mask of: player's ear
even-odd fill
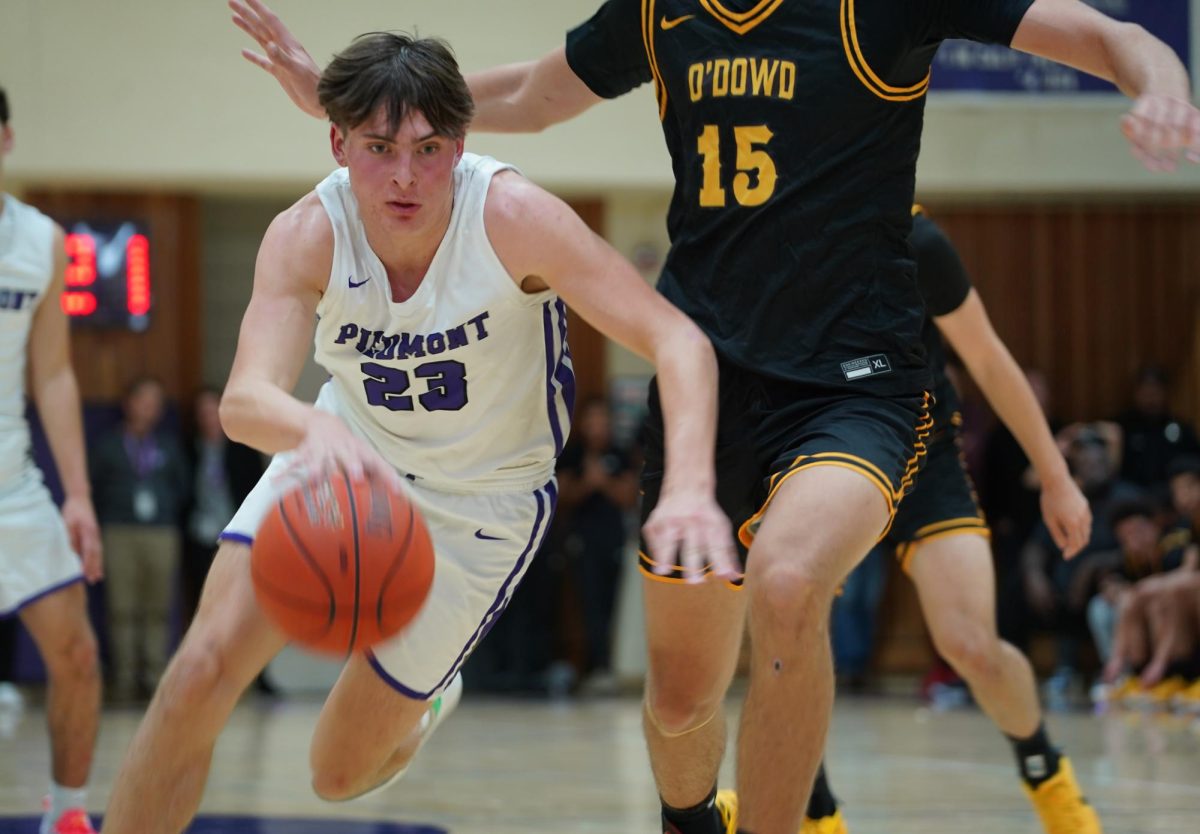
[[[0,132],[0,149],[6,154],[12,151],[14,140],[14,135],[11,125],[5,124]]]
[[[454,161],[456,166],[461,160],[464,152],[465,138],[459,138],[455,140],[455,157]]]
[[[330,136],[331,152],[339,166],[347,167],[345,144],[346,140],[345,134],[339,126],[335,124],[330,124]]]

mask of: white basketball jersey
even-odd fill
[[[42,303],[53,273],[54,224],[48,217],[8,195],[0,195],[3,199],[3,210],[0,214],[0,484],[25,471],[29,464],[30,434],[25,418],[25,376],[27,347],[34,314],[38,304]]]
[[[543,485],[553,476],[554,462],[567,436],[574,395],[574,376],[566,340],[566,308],[552,291],[527,295],[516,285],[494,251],[485,231],[484,206],[492,175],[510,167],[487,157],[465,153],[454,174],[454,202],[448,229],[418,290],[404,302],[393,302],[385,268],[368,244],[346,169],[336,170],[315,189],[333,225],[334,257],[329,283],[317,310],[319,318],[315,336],[316,359],[331,375],[316,403],[341,416],[400,471],[432,488],[461,492],[527,490]]]

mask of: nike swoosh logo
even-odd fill
[[[371,280],[370,276],[363,280],[358,282],[354,282],[352,274],[348,279],[348,285],[351,289],[359,287],[363,285]]]
[[[668,31],[685,22],[695,17],[695,14],[689,14],[670,20],[668,20],[665,16],[660,19],[660,26],[663,31]]]
[[[489,540],[496,541],[503,540],[503,537],[494,537],[487,535],[482,532],[482,527],[475,532],[475,538],[482,540]]]

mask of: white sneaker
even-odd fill
[[[384,782],[362,794],[358,798],[369,797],[393,785],[405,775],[416,755],[441,723],[454,711],[461,699],[463,688],[462,672],[459,672],[439,695],[433,699],[422,721],[421,737],[417,749],[409,763]]]
[[[0,682],[0,709],[6,709],[19,710],[24,707],[24,698],[20,690],[12,682]]]

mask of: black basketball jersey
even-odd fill
[[[935,403],[931,413],[938,428],[949,426],[952,415],[961,409],[959,398],[946,372],[946,348],[934,318],[952,313],[966,301],[972,287],[969,276],[956,250],[939,226],[923,213],[914,213],[910,241],[917,266],[917,284],[927,313],[922,332],[921,341],[926,351],[933,380]]]
[[[910,393],[930,385],[919,337],[924,315],[907,242],[924,105],[932,56],[946,36],[1008,43],[1032,0],[608,0],[590,20],[568,33],[566,52],[571,69],[598,95],[612,98],[652,80],[676,181],[668,222],[671,244],[659,289],[704,329],[720,352],[735,364],[764,374],[825,387],[865,388],[877,394]]]

